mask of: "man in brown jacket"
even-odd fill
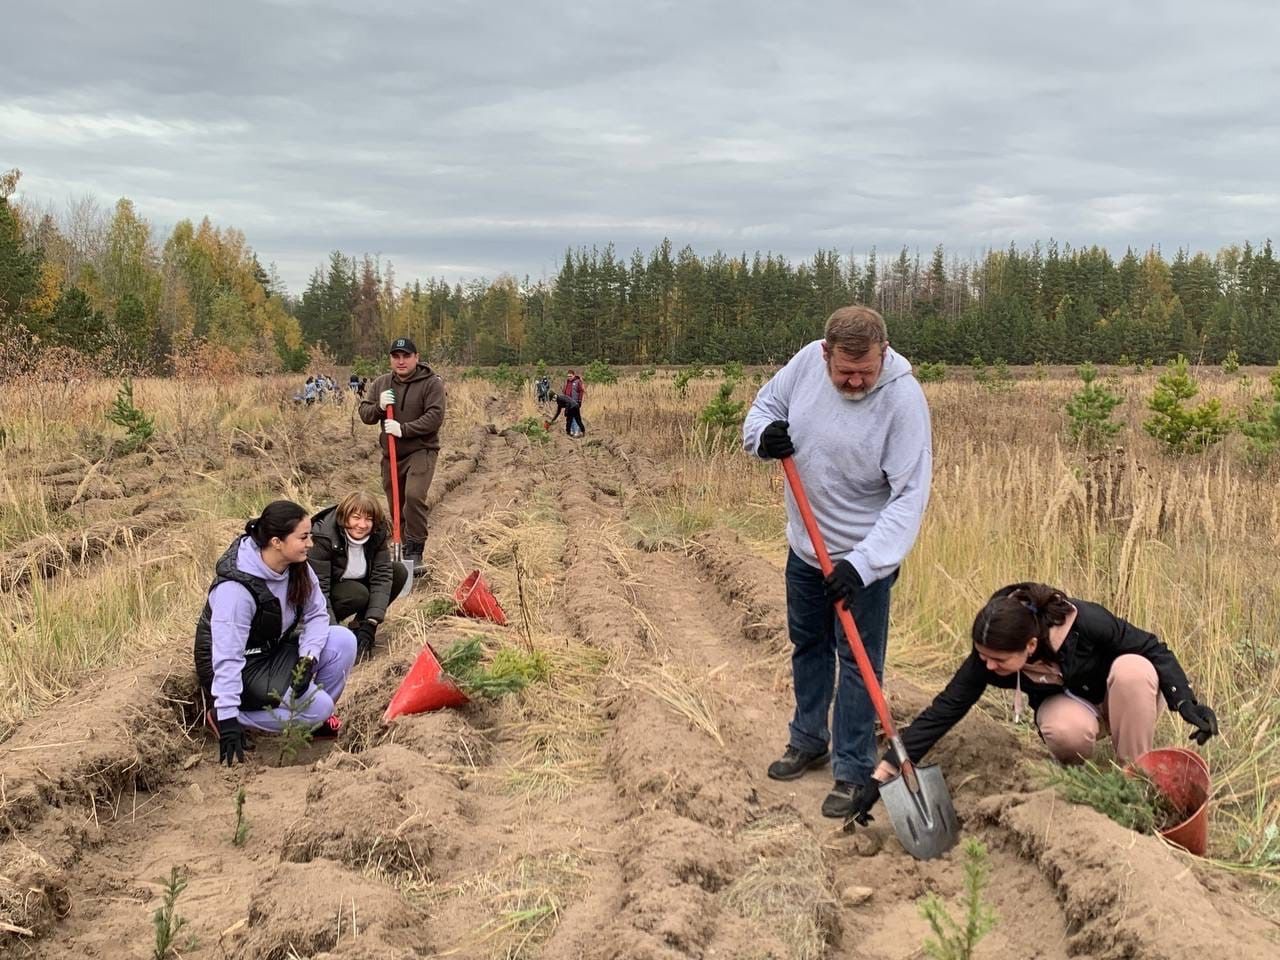
[[[392,505],[391,477],[387,437],[396,437],[397,466],[404,546],[403,559],[412,565],[416,576],[427,572],[421,561],[428,530],[427,497],[438,457],[440,428],[444,419],[446,394],[443,380],[419,359],[418,350],[412,340],[402,337],[393,341],[389,348],[391,372],[380,376],[371,383],[359,407],[361,421],[372,425],[381,421],[383,426],[380,442],[383,452],[381,471],[388,504]],[[387,416],[387,407],[392,405],[394,418]]]

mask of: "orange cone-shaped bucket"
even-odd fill
[[[399,716],[431,711],[449,707],[459,707],[469,702],[468,698],[445,672],[429,643],[424,647],[402,683],[393,696],[383,718],[384,724]]]
[[[476,570],[469,574],[455,592],[454,598],[465,615],[479,619],[488,619],[504,626],[508,623],[505,614],[498,602],[491,592],[480,571]]]
[[[1207,763],[1198,753],[1184,748],[1163,748],[1150,751],[1138,757],[1133,763],[1147,775],[1161,792],[1183,813],[1184,819],[1173,827],[1160,831],[1161,836],[1197,856],[1204,856],[1207,848],[1208,800],[1211,793],[1211,780]]]

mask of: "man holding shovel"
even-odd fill
[[[790,548],[786,568],[788,625],[791,642],[795,705],[787,749],[767,770],[771,779],[790,780],[827,763],[834,748],[834,786],[821,807],[825,817],[847,817],[855,810],[855,798],[869,789],[876,764],[875,711],[833,608],[838,599],[848,605],[877,678],[882,676],[889,624],[890,590],[904,558],[916,539],[929,495],[932,469],[931,425],[926,400],[907,360],[889,348],[883,317],[869,307],[851,306],[836,310],[826,321],[824,339],[807,344],[758,392],[743,427],[744,450],[764,459],[790,457],[807,484],[808,500],[835,566],[825,578],[791,489],[786,490],[787,536]],[[834,692],[834,717],[829,717]]]
[[[367,424],[382,423],[381,443],[383,454],[381,465],[383,484],[392,515],[402,517],[403,531],[393,531],[393,536],[403,536],[403,561],[416,577],[427,573],[422,561],[428,530],[427,496],[432,481],[439,451],[439,431],[445,415],[445,387],[442,379],[420,360],[416,344],[402,336],[393,341],[388,349],[392,371],[373,380],[359,407],[360,419]]]

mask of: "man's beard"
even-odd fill
[[[852,401],[860,401],[866,398],[868,394],[868,390],[851,390],[838,388],[838,391],[843,398]]]

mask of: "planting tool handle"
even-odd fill
[[[392,435],[386,434],[388,449],[390,468],[392,511],[392,536],[393,552],[398,554],[401,543],[401,526],[399,484],[397,459],[396,438]],[[395,419],[394,412],[394,404],[388,404],[385,409],[386,419]],[[392,557],[396,560],[401,558],[397,556]]]
[[[902,747],[878,681],[857,629],[853,616],[842,599],[836,602],[835,608],[861,674],[867,691],[886,736],[894,746],[901,769],[906,776],[911,766]],[[781,464],[824,576],[831,575],[833,565],[792,457],[783,457]]]

